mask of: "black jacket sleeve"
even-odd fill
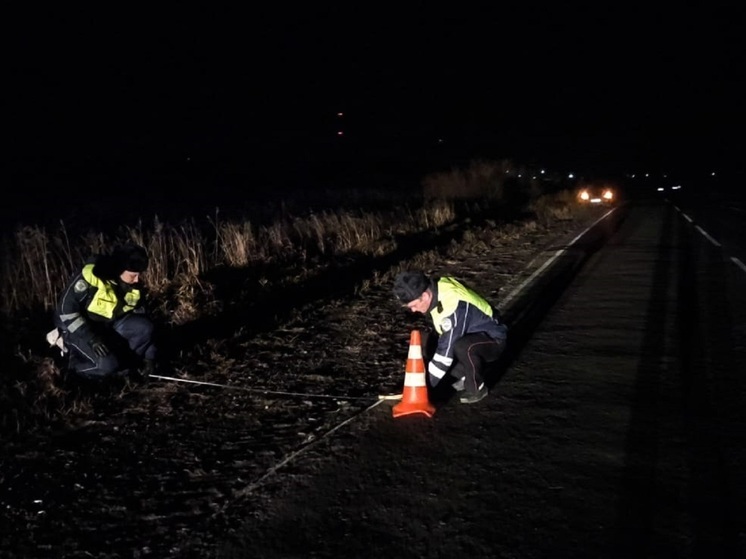
[[[92,286],[83,278],[82,274],[77,274],[65,288],[58,300],[55,315],[56,326],[60,329],[70,342],[76,344],[82,344],[88,342],[94,335],[93,328],[85,310],[89,303],[96,288]]]

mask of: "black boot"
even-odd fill
[[[137,383],[141,385],[147,385],[149,380],[150,375],[155,374],[156,370],[155,361],[150,359],[145,359],[141,365],[137,369],[132,376],[132,379]]]
[[[141,368],[141,375],[148,377],[156,373],[156,362],[152,359],[145,359]]]

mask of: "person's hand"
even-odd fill
[[[110,353],[109,349],[103,341],[99,338],[93,338],[90,344],[95,354],[99,357],[106,357]]]

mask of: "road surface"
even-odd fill
[[[379,404],[324,439],[226,512],[230,529],[218,549],[220,557],[632,557],[746,557],[746,406],[744,386],[746,362],[746,274],[672,204],[653,203],[621,208],[578,242],[546,253],[551,263],[534,285],[528,284],[506,312],[513,322],[511,349],[492,381],[490,397],[470,407],[451,399],[430,419],[422,415],[392,419],[391,403]]]

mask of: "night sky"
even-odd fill
[[[345,8],[276,6],[235,9],[174,7],[170,10],[108,5],[99,12],[68,6],[60,13],[36,11],[6,22],[11,28],[9,100],[12,180],[21,185],[96,171],[102,183],[111,168],[154,169],[201,163],[244,172],[299,161],[324,160],[330,153],[405,160],[442,150],[443,158],[461,156],[508,157],[536,165],[591,169],[601,172],[672,170],[689,166],[743,169],[745,96],[742,83],[744,63],[743,19],[736,12],[709,4],[707,9],[595,7],[573,10],[569,6],[473,9],[448,7],[439,10],[423,2],[407,8],[379,5],[368,8],[347,3]]]

